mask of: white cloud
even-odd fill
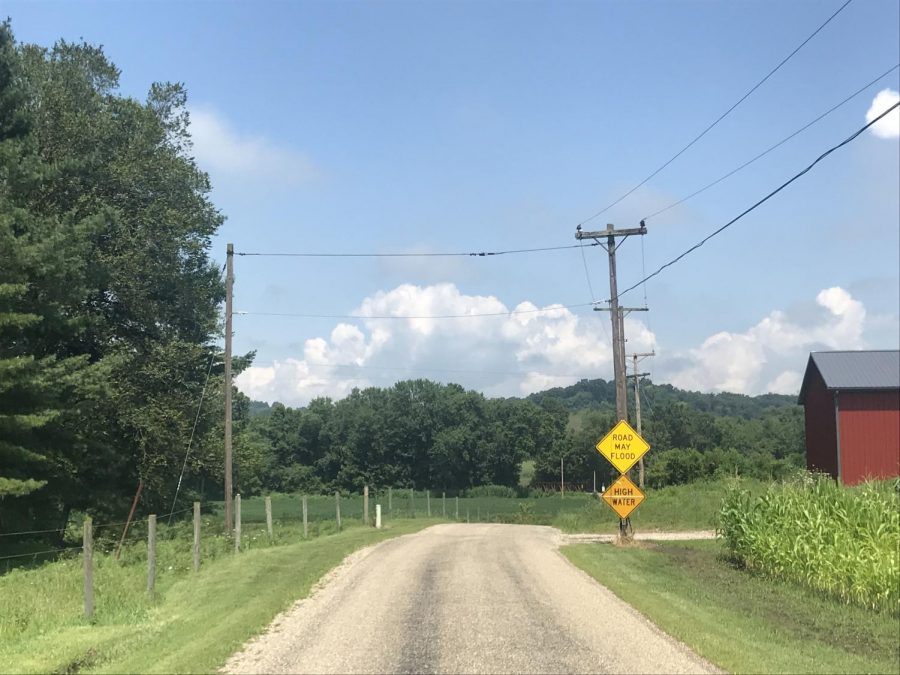
[[[802,383],[802,373],[792,370],[786,370],[780,374],[766,386],[766,392],[791,395],[798,394]]]
[[[867,123],[871,122],[882,113],[900,100],[900,93],[888,88],[879,92],[874,98],[871,105],[866,114]],[[882,138],[900,138],[900,108],[898,108],[869,128],[873,134]]]
[[[378,292],[364,299],[354,313],[360,316],[360,325],[338,324],[328,339],[314,338],[305,341],[302,358],[280,360],[269,366],[253,366],[236,380],[242,391],[252,398],[298,405],[320,395],[343,397],[355,386],[388,385],[405,378],[420,377],[457,382],[495,396],[522,395],[550,387],[569,385],[582,378],[611,377],[611,348],[600,316],[578,316],[557,304],[541,308],[525,300],[511,309],[494,296],[465,295],[452,283],[423,286],[404,284],[391,290]],[[626,326],[630,350],[647,351],[656,347],[655,337],[642,323],[628,319]],[[474,314],[498,314],[460,319],[413,318],[404,320],[377,318],[388,316],[453,316]]]
[[[237,130],[218,112],[208,107],[191,107],[190,112],[190,127],[194,148],[194,155],[200,168],[211,172],[247,178],[262,178],[292,185],[308,183],[318,177],[319,171],[310,159],[301,153],[281,146],[263,136],[243,134]]]
[[[772,392],[792,393],[799,388],[799,377],[796,368],[805,366],[807,353],[814,349],[861,349],[866,346],[863,337],[866,315],[865,307],[844,289],[834,287],[820,291],[815,300],[820,309],[817,323],[805,325],[793,320],[782,311],[776,310],[743,333],[720,332],[707,338],[699,348],[690,350],[681,358],[688,363],[672,370],[666,379],[676,386],[687,389],[705,391],[726,391],[749,394]]]
[[[308,338],[298,356],[248,368],[236,381],[241,390],[253,399],[303,405],[316,396],[344,397],[355,387],[388,386],[399,380],[418,377],[457,382],[491,396],[520,396],[551,387],[570,385],[583,378],[612,377],[608,316],[591,313],[580,316],[558,305],[540,307],[526,300],[510,308],[494,295],[465,295],[452,283],[421,286],[406,284],[365,297],[353,313],[359,316],[359,323],[345,322],[335,325],[328,336]],[[792,314],[776,309],[743,332],[720,331],[706,338],[698,348],[662,351],[654,334],[634,316],[625,320],[628,352],[657,351],[658,357],[646,363],[656,380],[690,390],[797,394],[810,350],[867,348],[866,334],[871,332],[864,305],[843,288],[834,287],[821,290],[807,306],[799,306]],[[461,319],[387,319],[378,317],[457,315],[498,314]],[[889,323],[896,341],[897,319]]]

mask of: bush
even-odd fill
[[[873,482],[850,488],[838,485],[827,476],[803,473],[791,482],[773,486],[763,495],[754,499],[736,484],[727,493],[722,505],[719,530],[729,555],[738,563],[768,576],[802,583],[848,602],[896,613],[900,612],[900,480]]]
[[[467,489],[462,496],[469,497],[490,497],[513,498],[519,497],[517,491],[513,488],[507,486],[495,485],[484,485]]]

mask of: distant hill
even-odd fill
[[[733,416],[748,419],[755,419],[774,409],[797,406],[797,397],[792,395],[767,394],[756,396],[728,393],[711,394],[682,390],[668,384],[653,384],[648,378],[641,382],[641,395],[644,406],[657,406],[681,401],[696,410],[718,416]],[[613,382],[600,379],[583,380],[567,387],[557,387],[532,394],[526,398],[538,404],[548,398],[556,399],[571,411],[594,409],[614,411],[615,407],[615,387]],[[629,406],[633,406],[633,384],[629,382]]]
[[[249,406],[249,413],[250,417],[267,417],[271,415],[272,411],[272,407],[266,402],[251,400]]]

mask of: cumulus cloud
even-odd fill
[[[699,348],[689,350],[680,359],[681,365],[668,373],[667,381],[681,388],[704,391],[725,391],[748,394],[767,393],[797,393],[801,376],[797,368],[805,366],[807,352],[817,349],[861,349],[866,346],[863,337],[866,315],[864,305],[841,287],[833,287],[821,291],[815,299],[819,310],[815,323],[807,324],[794,320],[781,310],[774,311],[743,333],[719,332],[706,339]]]
[[[318,177],[319,171],[312,161],[304,155],[279,145],[263,136],[244,134],[235,129],[221,114],[209,107],[192,107],[190,111],[190,129],[193,141],[195,158],[202,169],[217,173],[242,177],[262,178],[292,185],[308,183]]]
[[[874,98],[871,105],[866,114],[866,121],[869,123],[900,100],[900,93],[887,88],[878,93]],[[900,137],[900,108],[897,108],[870,128],[871,132],[878,137],[891,139]]]
[[[451,282],[425,286],[406,284],[366,297],[353,313],[361,318],[359,324],[339,323],[327,339],[319,337],[305,341],[302,357],[249,368],[236,380],[240,389],[251,398],[300,405],[317,396],[343,397],[355,387],[390,384],[403,378],[422,377],[460,383],[497,396],[523,395],[549,387],[569,385],[583,378],[610,377],[612,369],[608,332],[601,324],[605,316],[579,316],[559,305],[539,306],[526,300],[510,308],[495,296],[465,295]],[[626,321],[630,350],[647,351],[656,347],[655,337],[640,321]],[[430,316],[472,317],[434,319]],[[384,317],[414,317],[405,319],[390,319]]]

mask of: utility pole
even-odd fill
[[[564,476],[564,460],[562,456],[560,458],[560,465],[561,487],[561,498],[564,498],[565,491]]]
[[[647,353],[635,353],[631,354],[633,361],[633,374],[630,376],[634,378],[635,411],[636,415],[636,428],[638,435],[642,435],[641,412],[639,381],[641,377],[649,376],[649,373],[638,373],[637,367],[639,359],[649,357],[655,356],[655,351]],[[639,488],[644,489],[644,461],[642,456],[639,460]]]
[[[631,311],[646,311],[646,308],[620,308],[617,287],[616,253],[617,247],[615,237],[627,237],[633,235],[644,235],[648,231],[642,220],[639,228],[616,229],[609,223],[606,230],[582,232],[580,224],[576,229],[576,240],[592,239],[602,246],[608,253],[610,290],[609,310],[611,314],[614,370],[614,377],[616,389],[616,413],[619,420],[627,420],[627,391],[624,330],[624,314]],[[607,308],[594,307],[599,312]],[[606,245],[600,240],[606,238]]]
[[[233,284],[234,280],[233,267],[234,249],[232,243],[227,243],[226,276],[225,341],[224,380],[225,432],[224,444],[225,458],[224,494],[225,500],[225,529],[228,534],[232,533],[233,526],[232,443],[232,352]]]

